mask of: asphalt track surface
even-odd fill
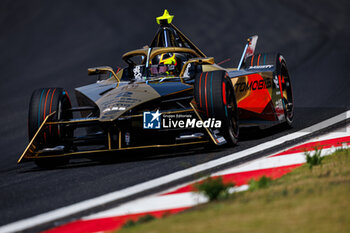
[[[301,129],[345,111],[350,105],[350,77],[349,73],[350,57],[350,26],[350,1],[241,1],[140,1],[19,1],[7,0],[0,3],[0,158],[0,226],[15,221],[117,190],[254,146],[264,142]],[[50,170],[37,169],[34,163],[26,163],[18,166],[16,162],[28,143],[27,132],[27,114],[30,95],[35,88],[44,87],[66,87],[71,94],[75,87],[91,83],[96,80],[87,76],[87,68],[101,65],[124,66],[120,56],[125,52],[141,47],[150,42],[156,31],[155,17],[161,15],[165,8],[175,15],[174,22],[206,55],[215,57],[217,62],[231,58],[224,66],[237,66],[243,49],[245,38],[258,33],[259,37],[257,52],[279,51],[285,56],[292,79],[295,105],[295,122],[293,129],[280,131],[279,129],[269,130],[257,135],[244,134],[236,147],[207,151],[200,149],[186,153],[182,151],[175,153],[162,152],[150,157],[139,155],[124,155],[122,160],[108,164],[87,160],[76,160],[66,167]]]

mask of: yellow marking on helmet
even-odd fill
[[[172,56],[168,58],[163,59],[163,56],[166,54],[162,54],[159,61],[159,64],[172,65],[172,64],[176,66],[177,64],[176,57],[175,59],[175,54],[174,52],[173,56]]]
[[[161,20],[167,20],[168,25],[169,24],[171,23],[173,18],[174,18],[174,16],[169,14],[170,13],[166,10],[168,9],[165,9],[163,15],[156,18],[157,24],[159,24],[160,26]]]

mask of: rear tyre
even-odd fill
[[[255,54],[246,58],[242,67],[243,68],[248,68],[254,66],[261,66],[276,65],[276,63],[278,60],[278,55],[280,54],[274,53],[258,53],[260,54]]]
[[[242,67],[246,69],[253,66],[266,66],[271,65],[275,66],[274,77],[278,77],[278,84],[281,90],[281,96],[284,110],[285,120],[285,125],[288,127],[292,127],[293,120],[294,116],[294,106],[292,90],[292,86],[289,73],[287,67],[286,62],[284,58],[281,54],[277,53],[261,53],[259,54],[255,54],[247,58],[246,59]]]
[[[289,74],[287,67],[286,62],[282,55],[280,55],[278,61],[276,62],[280,62],[280,83],[282,91],[282,99],[284,110],[286,122],[285,123],[289,128],[292,127],[293,120],[294,116],[294,104],[292,90],[292,86]]]
[[[239,133],[239,126],[237,106],[234,90],[230,81],[225,71],[218,70],[220,71],[216,71],[201,73],[196,75],[195,79],[194,94],[197,105],[201,114],[205,118],[214,118],[221,121],[221,128],[219,129],[220,133],[226,140],[229,145],[233,145],[237,144],[238,137]]]
[[[66,91],[61,88],[42,88],[34,91],[31,97],[29,109],[28,120],[28,130],[29,142],[34,137],[40,126],[47,116],[52,113],[55,112],[52,121],[67,120],[72,118],[72,113],[67,110],[71,107],[71,103],[68,95]],[[37,138],[39,143],[39,149],[47,148],[51,148],[60,145],[62,138],[73,135],[72,133],[65,128],[58,125],[50,125],[45,128],[44,132],[40,138]],[[59,166],[68,163],[69,159],[68,157],[63,157],[59,158],[48,158],[36,159],[35,162],[39,167],[49,168]]]

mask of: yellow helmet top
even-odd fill
[[[175,65],[175,66],[177,65],[177,61],[175,57],[175,53],[172,53],[174,54],[170,57],[164,58],[164,55],[167,55],[165,54],[161,54],[159,61],[159,64],[171,65]]]

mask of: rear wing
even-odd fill
[[[239,64],[237,70],[241,70],[240,69],[243,64],[244,60],[248,57],[253,55],[255,50],[256,45],[258,38],[258,36],[256,35],[249,37],[246,44]]]

